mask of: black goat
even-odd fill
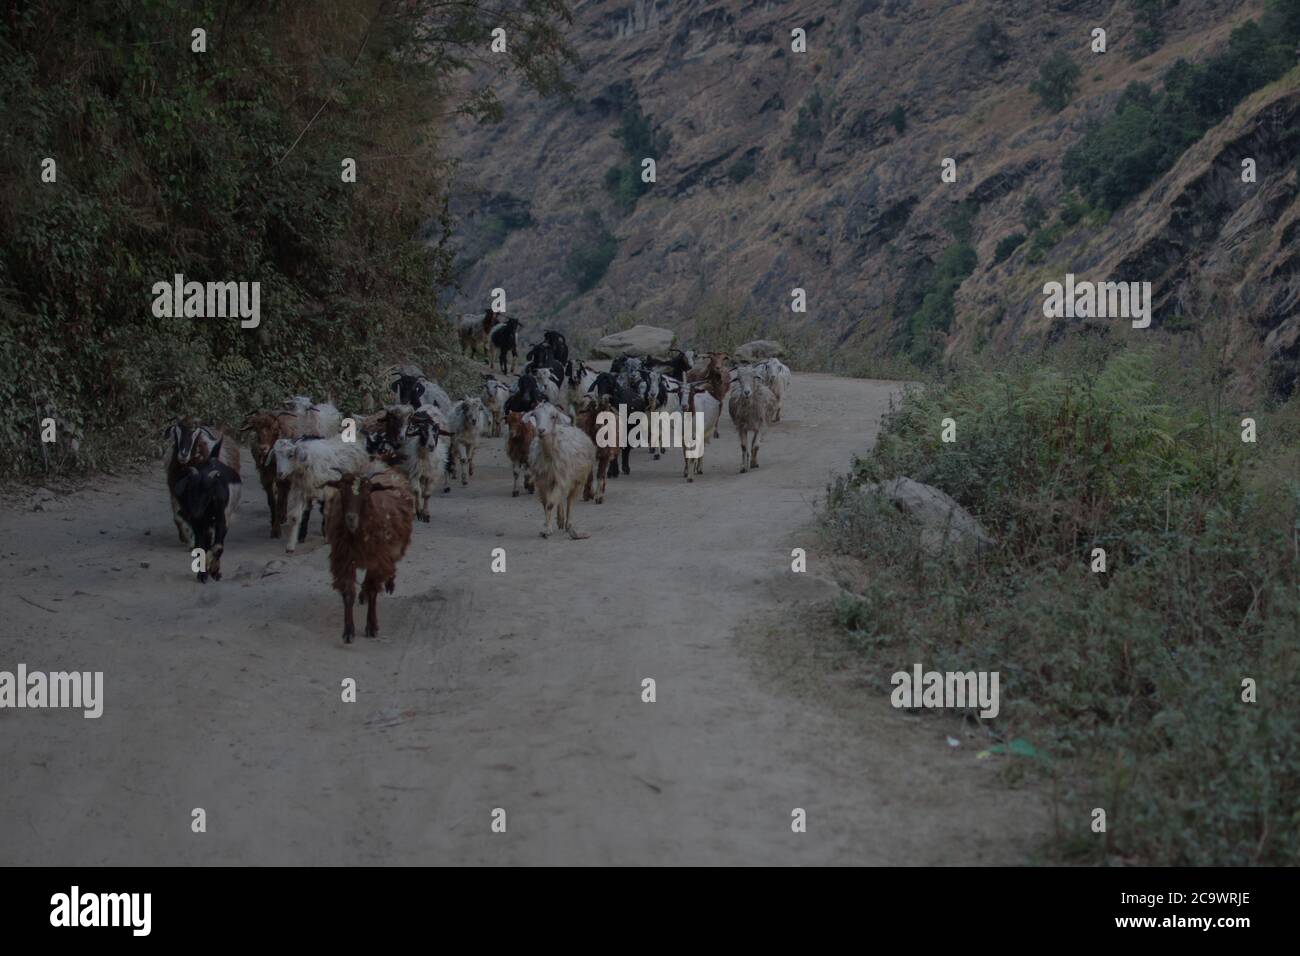
[[[679,380],[685,380],[686,374],[690,369],[691,365],[683,351],[674,348],[669,350],[671,358],[666,360],[647,357],[647,364],[668,370],[672,377]]]
[[[507,415],[511,412],[519,412],[525,414],[529,412],[544,400],[544,396],[539,387],[535,378],[529,374],[522,374],[516,384],[516,389],[504,403],[504,410]]]
[[[568,361],[569,351],[565,337],[562,333],[552,330],[546,330],[543,335],[543,340],[550,348],[552,358],[562,365]]]
[[[611,372],[603,372],[598,374],[588,389],[588,393],[593,393],[599,397],[609,399],[610,406],[615,409],[620,405],[625,405],[629,414],[636,411],[645,413],[649,408],[645,397],[621,381],[620,377]],[[622,447],[621,454],[622,473],[630,475],[630,447]],[[615,478],[620,475],[619,460],[611,461],[608,477]]]
[[[529,361],[523,370],[524,374],[536,376],[543,370],[548,370],[552,373],[557,384],[562,384],[566,376],[566,369],[564,364],[555,357],[549,345],[545,343],[538,343],[533,346],[526,355]]]
[[[240,474],[220,460],[220,450],[224,439],[223,435],[213,448],[208,459],[197,466],[190,466],[172,488],[180,508],[180,516],[191,528],[194,546],[204,550],[204,570],[196,572],[199,583],[205,583],[209,575],[215,580],[221,580],[220,561],[224,548],[224,541],[231,519],[240,499],[242,487]]]
[[[517,362],[518,352],[517,333],[520,326],[519,319],[509,318],[493,329],[490,335],[491,343],[498,353],[500,367],[503,374],[507,373],[506,355],[508,351],[512,358],[508,372],[512,373]]]

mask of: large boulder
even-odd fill
[[[636,325],[629,329],[606,336],[600,339],[592,349],[593,356],[613,359],[628,355],[643,356],[649,354],[658,357],[666,356],[675,339],[675,333],[671,330],[645,325]]]
[[[754,362],[769,358],[782,358],[786,352],[785,348],[780,342],[773,340],[755,340],[739,346],[734,353],[735,357],[743,362]]]
[[[882,483],[864,486],[863,492],[882,495],[921,526],[921,546],[928,552],[936,555],[950,550],[960,556],[993,546],[995,541],[973,516],[942,490],[903,476]]]

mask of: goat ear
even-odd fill
[[[222,432],[209,452],[209,457],[212,459],[218,459],[218,458],[225,436]]]

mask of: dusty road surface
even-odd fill
[[[198,585],[174,533],[160,469],[106,479],[37,511],[5,509],[0,536],[0,669],[104,671],[104,714],[97,721],[66,710],[0,710],[0,864],[669,864],[882,864],[1013,863],[1027,859],[1040,817],[1030,796],[1001,789],[983,762],[952,757],[938,731],[874,701],[871,720],[855,722],[758,677],[742,628],[758,617],[797,613],[800,599],[823,587],[814,550],[808,575],[791,574],[790,549],[830,476],[871,443],[894,384],[796,374],[784,417],[761,449],[761,470],[740,476],[738,445],[724,410],[721,438],[710,444],[701,480],[682,482],[680,451],[658,462],[635,450],[631,476],[611,481],[604,505],[578,505],[575,522],[590,540],[540,539],[541,509],[533,497],[513,498],[500,440],[485,440],[472,484],[435,499],[433,523],[417,526],[393,596],[381,599],[381,638],[342,645],[341,601],[331,589],[317,515],[308,543],[293,557],[269,537],[264,500],[245,454],[243,503],[227,544],[223,582]],[[490,573],[491,551],[506,549],[507,573]],[[791,832],[792,809],[807,813],[807,833]],[[357,702],[341,701],[341,681],[356,679]],[[657,703],[642,703],[641,681],[657,682]],[[506,810],[506,833],[491,832],[495,808]],[[206,833],[190,829],[195,807],[206,812]]]

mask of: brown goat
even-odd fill
[[[596,447],[596,467],[593,473],[588,476],[583,492],[583,501],[595,500],[597,504],[603,503],[606,487],[606,480],[609,463],[616,461],[622,449],[615,441],[606,446],[596,439],[600,430],[598,419],[603,411],[613,413],[610,397],[606,395],[601,397],[598,404],[590,397],[584,398],[582,406],[578,412],[576,426],[585,433]]]
[[[703,367],[690,370],[686,377],[687,383],[702,381],[708,382],[708,392],[722,405],[730,386],[730,372],[726,365],[728,353],[715,351],[706,353],[707,362]],[[715,426],[713,438],[720,437]]]
[[[180,504],[174,492],[177,483],[191,467],[198,468],[209,459],[212,447],[219,445],[218,459],[239,474],[240,458],[238,446],[234,439],[222,442],[223,433],[213,427],[200,423],[197,419],[188,416],[179,419],[163,433],[170,445],[166,453],[165,475],[175,523],[180,542],[188,546],[193,543],[189,526],[180,515]]]
[[[525,491],[529,494],[535,492],[529,466],[529,449],[536,432],[531,423],[524,421],[524,413],[516,411],[509,413],[507,418],[508,430],[506,445],[506,452],[512,466],[514,481],[511,497],[519,496],[519,478],[522,471]]]
[[[248,414],[241,427],[241,432],[250,433],[249,444],[261,485],[266,496],[270,518],[270,537],[279,539],[284,518],[284,507],[287,496],[287,482],[282,489],[277,479],[275,462],[270,453],[278,438],[291,437],[293,429],[289,414],[266,411],[259,411]]]
[[[476,358],[478,351],[482,350],[485,362],[490,359],[489,343],[491,331],[498,321],[498,314],[489,308],[482,317],[470,315],[461,317],[457,331],[462,353],[468,353],[471,358]]]
[[[395,587],[396,567],[409,546],[413,528],[413,504],[409,483],[401,473],[379,462],[373,462],[363,474],[347,474],[326,483],[338,491],[338,497],[326,513],[326,534],[330,547],[330,567],[334,588],[342,595],[345,622],[342,640],[349,644],[355,634],[353,608],[357,595],[356,573],[359,568],[366,572],[361,587],[361,601],[368,605],[365,637],[377,637],[379,632],[377,609],[380,588],[391,594]]]

